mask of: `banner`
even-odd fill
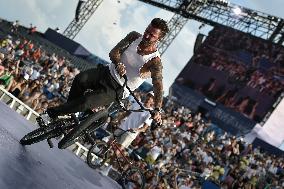
[[[254,129],[255,133],[256,133],[257,137],[272,145],[276,147],[280,147],[283,144],[284,140],[284,97],[279,104],[272,113],[271,115],[261,129],[258,128],[260,127]]]

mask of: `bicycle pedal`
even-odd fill
[[[39,116],[40,117],[36,117],[36,121],[39,122],[43,122],[43,119]]]
[[[41,127],[46,127],[46,126],[43,119],[41,117],[37,117],[36,120],[40,128]]]
[[[68,119],[72,117],[69,115],[61,115],[63,116],[58,116],[58,119]]]

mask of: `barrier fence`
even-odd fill
[[[0,101],[4,102],[6,104],[12,109],[16,111],[18,113],[23,116],[32,123],[38,126],[36,120],[36,119],[39,115],[38,113],[31,108],[25,104],[20,100],[6,90],[2,87],[0,87]],[[75,144],[68,148],[74,153],[78,156],[85,160],[87,155],[88,149],[78,142],[75,143]]]

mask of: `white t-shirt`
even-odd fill
[[[271,166],[270,166],[268,171],[271,173],[276,174],[278,169],[278,168],[273,166],[272,164]]]
[[[162,153],[162,149],[158,146],[154,146],[148,153],[152,158],[154,160],[156,160],[161,153]]]
[[[210,156],[209,156],[205,153],[203,157],[203,161],[207,166],[208,164],[213,162],[213,158]]]
[[[252,169],[249,167],[248,167],[246,172],[244,176],[250,179],[251,179],[251,177],[256,175],[256,170]]]
[[[33,72],[30,77],[31,80],[33,80],[37,79],[40,75],[40,74],[37,70],[33,70]]]
[[[148,111],[144,111],[140,112],[131,112],[131,114],[124,120],[123,121],[120,126],[120,129],[125,130],[125,131],[130,129],[134,129],[143,127],[144,123],[145,123],[150,126],[152,122],[151,115]],[[132,106],[132,109],[136,110],[141,108],[140,107],[139,105],[136,101]]]
[[[181,134],[182,137],[188,139],[186,140],[190,140],[191,136],[191,133],[190,132],[186,132],[186,131],[182,133]]]

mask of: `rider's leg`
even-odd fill
[[[75,99],[79,98],[83,95],[87,89],[97,89],[99,82],[103,76],[104,75],[103,73],[105,68],[99,67],[98,68],[92,69],[87,70],[82,72],[75,76],[71,86],[67,101],[71,101]]]
[[[47,114],[52,118],[58,117],[56,116],[69,113],[74,113],[80,111],[85,111],[91,108],[103,105],[107,105],[115,100],[115,91],[112,89],[118,87],[118,83],[112,82],[108,67],[98,66],[98,68],[85,71],[77,75],[74,80],[72,84],[67,102],[57,107],[47,109]],[[91,89],[95,91],[90,93],[85,94],[87,89]]]
[[[90,92],[87,94],[81,96],[81,97],[71,101],[65,103],[57,107],[51,108],[48,109],[47,112],[51,118],[53,118],[60,115],[64,115],[70,113],[83,112],[87,110],[91,109],[94,107],[98,107],[103,106],[109,104],[114,101],[115,101],[115,91],[109,90],[105,91],[101,90],[100,91],[96,91]]]

